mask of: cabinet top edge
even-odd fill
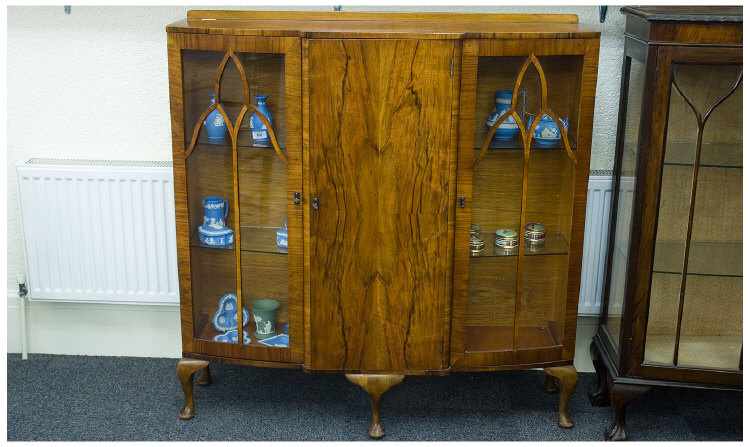
[[[311,21],[369,21],[392,22],[405,21],[450,22],[480,22],[527,23],[578,23],[578,16],[574,14],[531,14],[469,13],[421,12],[363,12],[341,11],[269,11],[247,10],[188,10],[187,19],[222,19],[245,20],[280,20]]]
[[[652,22],[670,21],[681,22],[743,22],[743,6],[633,6],[625,6],[620,9],[621,13],[634,16]]]
[[[580,25],[576,15],[489,14],[415,13],[271,12],[266,11],[190,11],[187,18],[166,26],[167,32],[176,33],[277,36],[282,37],[340,38],[351,37],[435,38],[439,39],[488,38],[600,38],[600,32]]]

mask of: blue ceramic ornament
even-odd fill
[[[532,136],[537,145],[547,147],[554,147],[561,138],[561,133],[557,124],[548,114],[544,113],[533,130]],[[567,132],[569,126],[567,118],[563,119],[559,119],[563,125],[565,131]],[[527,123],[528,128],[531,126],[535,117],[532,115]]]
[[[216,108],[213,111],[209,113],[203,123],[207,133],[209,140],[223,140],[227,130],[227,126],[220,112]],[[211,101],[211,105],[215,104],[215,94],[210,92],[209,96]]]
[[[254,145],[259,146],[270,146],[270,141],[269,130],[257,114],[253,113],[250,120],[250,128],[251,128]],[[274,121],[266,105],[266,101],[269,95],[255,95],[255,99],[257,100],[257,107],[269,122],[273,127]]]
[[[496,105],[494,110],[489,116],[486,123],[488,130],[492,127],[501,116],[510,110],[513,97],[513,90],[497,90],[495,93],[495,99]],[[512,140],[519,131],[515,118],[511,115],[506,118],[498,127],[492,137],[495,140]],[[520,91],[518,95],[523,96],[525,100],[519,114],[522,117],[529,100],[529,95],[524,91]]]

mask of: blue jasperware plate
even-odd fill
[[[213,318],[213,323],[216,329],[220,331],[226,331],[237,330],[237,297],[235,293],[230,293],[223,296],[219,302],[218,309]],[[249,313],[243,306],[242,311],[242,325],[243,327],[249,323]]]
[[[289,336],[285,334],[281,334],[265,339],[259,341],[261,344],[274,347],[289,347]]]
[[[218,342],[237,343],[238,339],[237,330],[231,330],[219,335],[214,336],[212,340]],[[243,344],[251,344],[251,339],[249,336],[247,331],[243,331]]]

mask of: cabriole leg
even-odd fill
[[[545,375],[545,380],[544,389],[547,393],[552,394],[554,394],[560,391],[559,386],[555,383],[554,376],[551,375],[547,373]]]
[[[609,399],[609,393],[607,379],[607,370],[593,341],[592,342],[589,349],[593,365],[597,374],[597,383],[590,388],[588,392],[589,400],[593,406],[607,406],[610,404]]]
[[[185,397],[185,404],[179,414],[180,419],[191,419],[194,415],[193,381],[194,374],[197,370],[208,367],[208,361],[185,358],[181,358],[177,366],[177,374],[182,386]]]
[[[403,381],[405,375],[385,375],[363,374],[346,374],[347,379],[353,383],[361,387],[369,394],[371,403],[373,419],[369,434],[373,438],[380,438],[385,435],[385,431],[380,422],[380,404],[382,396],[387,390]]]
[[[615,420],[605,432],[605,439],[609,441],[623,441],[627,439],[627,434],[625,428],[625,411],[628,404],[631,400],[643,394],[651,388],[648,386],[630,384],[614,383],[612,387],[610,399],[615,415]]]
[[[559,379],[561,387],[558,409],[558,426],[565,428],[570,428],[574,426],[573,422],[569,417],[567,413],[567,405],[577,382],[578,376],[576,369],[572,364],[565,366],[543,368],[546,373]]]
[[[200,374],[198,377],[196,382],[201,386],[206,386],[211,384],[212,383],[209,366],[207,363],[206,367],[200,370]]]

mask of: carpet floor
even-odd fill
[[[24,362],[17,353],[7,355],[7,435],[9,441],[367,441],[371,417],[368,395],[340,374],[306,374],[298,370],[255,368],[211,363],[212,385],[205,387],[195,386],[196,417],[188,421],[177,418],[185,399],[176,375],[177,359],[73,356],[32,354]],[[410,376],[384,395],[380,417],[387,433],[384,441],[602,441],[604,431],[613,419],[612,407],[592,407],[586,393],[597,377],[591,373],[581,373],[567,411],[576,424],[572,429],[560,429],[556,423],[558,395],[549,395],[543,390],[544,372],[537,370],[478,373],[457,373],[447,377]],[[628,439],[635,441],[742,441],[742,393],[656,387],[630,403],[627,410]]]

